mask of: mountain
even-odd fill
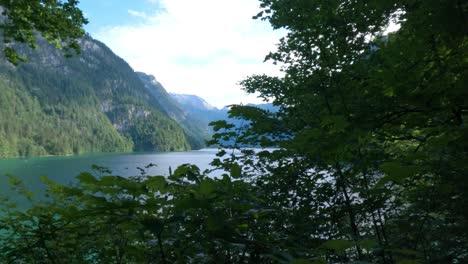
[[[171,96],[181,105],[185,108],[187,109],[194,110],[203,110],[201,111],[209,110],[207,111],[217,110],[217,108],[211,105],[202,98],[196,95],[180,94],[171,93]]]
[[[240,121],[229,118],[229,105],[219,109],[211,105],[202,98],[196,95],[180,94],[170,93],[170,96],[178,103],[182,110],[190,116],[192,120],[200,120],[203,124],[207,126],[209,122],[220,120],[227,120],[236,124]],[[251,106],[255,107],[272,112],[276,112],[280,109],[270,103],[265,103],[263,104],[247,104],[247,106]]]
[[[70,58],[64,58],[63,53],[42,39],[38,39],[38,49],[33,51],[23,45],[17,44],[12,45],[20,55],[27,57],[30,61],[14,68],[4,57],[0,58],[0,157],[77,154],[87,152],[148,151],[162,151],[185,150],[195,147],[201,147],[200,142],[205,142],[202,134],[190,129],[190,123],[183,110],[171,98],[160,84],[150,78],[151,87],[141,73],[135,73],[131,67],[102,43],[87,36],[80,40],[82,51],[80,55]]]
[[[205,142],[210,136],[210,130],[207,122],[203,122],[203,116],[198,116],[193,113],[178,101],[174,99],[173,95],[168,93],[161,83],[158,82],[154,76],[139,72],[138,75],[147,90],[162,107],[162,111],[178,123],[182,128],[190,143],[193,148],[201,148],[205,146]]]
[[[279,111],[280,108],[279,107],[274,105],[270,103],[264,103],[262,104],[247,104],[247,106],[252,106],[265,110],[275,113]]]
[[[219,109],[211,105],[202,98],[198,96],[194,95],[180,94],[171,93],[170,95],[181,107],[185,112],[189,114],[194,119],[198,120],[203,123],[204,126],[208,127],[208,123],[218,120],[227,118],[228,108]]]
[[[203,126],[208,127],[210,122],[221,120],[226,120],[236,126],[241,126],[244,124],[246,124],[244,120],[234,119],[229,118],[229,106],[226,106],[221,109],[219,109],[211,105],[202,98],[196,95],[178,94],[171,93],[170,96],[181,106],[182,110],[186,112],[190,117],[191,120],[199,120]],[[272,112],[277,112],[279,108],[269,103],[263,104],[247,104],[247,106],[251,106],[255,107]],[[209,130],[210,135],[214,134],[210,127]]]

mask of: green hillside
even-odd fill
[[[30,62],[24,63],[17,67],[12,65],[3,58],[0,61],[0,158],[22,156],[49,155],[64,155],[88,152],[143,151],[175,151],[192,148],[182,128],[164,112],[164,108],[147,90],[132,68],[103,44],[87,36],[80,40],[82,54],[72,58],[65,58],[62,53],[44,41],[39,41],[39,50],[32,51],[25,47],[15,46],[19,53],[29,58]]]

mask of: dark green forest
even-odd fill
[[[56,105],[43,108],[37,98],[31,96],[23,90],[2,81],[0,85],[2,92],[0,96],[0,121],[1,125],[0,134],[0,157],[35,156],[53,154],[69,155],[92,151],[131,151],[134,143],[129,139],[121,135],[115,129],[110,129],[112,125],[104,114],[100,113],[92,105],[85,108],[80,104]]]
[[[338,0],[259,0],[260,9],[255,18],[267,21],[276,29],[287,29],[287,34],[266,58],[282,67],[284,77],[254,75],[240,82],[246,92],[259,94],[278,108],[275,112],[243,105],[231,107],[230,118],[247,120],[240,128],[226,121],[212,122],[215,133],[210,143],[222,146],[212,164],[222,173],[221,177],[213,177],[213,171],[201,171],[194,165],[182,164],[167,177],[144,174],[128,178],[113,175],[111,169],[94,166],[94,173],[81,173],[75,186],[57,185],[43,177],[49,196],[41,202],[35,201],[19,179],[9,178],[13,187],[32,201],[29,210],[19,210],[8,198],[3,199],[3,215],[0,224],[0,262],[7,263],[372,263],[468,263],[468,129],[467,125],[468,105],[468,2],[456,0],[389,0],[354,1]],[[18,108],[25,113],[34,113],[41,103],[30,97],[23,97],[30,99],[29,108]],[[276,148],[269,151],[257,151],[238,147],[249,144]],[[383,33],[391,21],[400,25],[399,31],[387,34]],[[10,91],[0,97],[13,104],[17,92]],[[156,127],[135,123],[135,131],[150,131]],[[130,142],[110,134],[105,140],[121,140],[125,146]]]

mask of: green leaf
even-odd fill
[[[92,169],[97,171],[98,172],[105,174],[111,174],[112,172],[109,168],[100,166],[95,164],[92,164],[91,167]]]
[[[379,244],[374,240],[370,239],[366,239],[366,240],[359,241],[359,246],[360,246],[364,249],[365,249],[369,250],[374,248]]]
[[[204,195],[208,195],[215,191],[217,187],[217,184],[211,179],[204,179],[200,184],[200,188],[199,186],[200,193]]]
[[[320,246],[323,248],[334,250],[335,252],[339,253],[343,252],[349,248],[353,247],[354,245],[354,244],[352,241],[344,240],[339,239],[341,240],[331,240],[324,243]]]
[[[407,256],[415,256],[419,255],[419,252],[413,250],[407,249],[386,249],[386,251],[389,251],[396,254]]]
[[[392,97],[396,94],[395,93],[394,87],[388,86],[387,86],[382,89],[383,93],[386,97]]]
[[[172,180],[179,180],[184,179],[184,178],[192,181],[199,182],[200,170],[196,165],[188,164],[183,164],[179,166],[178,166],[174,172],[172,176],[167,177]]]
[[[403,166],[398,162],[385,162],[387,163],[383,163],[380,167],[382,171],[386,174],[386,176],[382,178],[380,183],[378,183],[378,185],[382,185],[383,183],[391,181],[397,183],[401,183],[406,179],[412,176],[416,173],[418,168],[417,168],[413,166]]]
[[[313,262],[306,259],[297,259],[290,261],[289,264],[312,264],[317,262]]]
[[[153,233],[156,234],[158,234],[162,232],[164,226],[162,221],[160,219],[154,218],[148,218],[143,220],[142,219],[142,224]]]
[[[289,262],[289,264],[326,264],[327,262],[319,258],[311,260],[307,259],[295,259]]]
[[[97,184],[98,182],[98,181],[92,174],[88,173],[82,173],[76,177],[81,183],[86,184]]]
[[[18,66],[20,62],[26,62],[28,61],[27,58],[20,56],[14,49],[10,47],[6,47],[3,52],[5,56],[9,62],[16,66]]]
[[[321,124],[323,128],[328,128],[333,132],[343,132],[349,125],[349,124],[345,117],[341,115],[327,115],[323,117]]]
[[[232,178],[237,179],[241,177],[241,172],[242,170],[239,164],[235,163],[233,163],[232,165],[231,163],[230,170],[230,174]]]
[[[215,215],[209,215],[206,220],[205,222],[208,230],[214,232],[216,232],[222,230],[224,227],[224,223],[223,218]]]
[[[156,192],[158,191],[162,193],[166,193],[168,184],[165,177],[163,176],[150,176],[152,177],[148,177],[148,178],[145,182],[146,185],[151,191]]]
[[[227,123],[225,120],[220,120],[218,121],[214,121],[209,123],[209,126],[212,126],[214,131],[218,131],[222,129],[229,129],[234,127],[234,125],[232,124]]]
[[[401,260],[396,263],[398,264],[420,264],[421,262],[417,260]]]

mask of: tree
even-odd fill
[[[275,230],[284,230],[285,243],[289,242],[293,233],[301,244],[285,248],[291,255],[310,259],[323,258],[327,261],[349,261],[353,260],[389,263],[401,260],[437,263],[466,261],[467,229],[467,214],[459,210],[468,201],[466,172],[468,132],[465,124],[468,110],[467,69],[467,5],[457,1],[294,1],[262,0],[262,10],[256,17],[270,22],[274,28],[286,28],[289,34],[281,40],[277,51],[269,54],[266,58],[282,66],[285,77],[253,76],[241,82],[247,92],[256,93],[282,108],[277,115],[239,105],[231,109],[231,116],[250,120],[243,129],[233,128],[228,124],[217,123],[223,130],[214,139],[235,138],[238,143],[261,143],[265,147],[280,147],[274,154],[245,152],[244,157],[236,158],[252,164],[250,174],[261,174],[254,178],[260,190],[268,190],[263,197],[277,207],[278,219]],[[395,33],[382,34],[391,21],[402,27]]]
[[[35,45],[38,31],[48,42],[55,44],[56,48],[63,48],[67,53],[67,57],[71,55],[70,51],[79,52],[80,48],[76,40],[84,35],[84,31],[81,27],[88,22],[84,17],[81,10],[77,6],[78,0],[69,0],[65,1],[57,0],[48,1],[42,0],[21,1],[17,0],[0,0],[0,10],[2,13],[0,19],[0,27],[3,33],[3,41],[7,44],[3,52],[7,59],[12,63],[16,65],[22,61],[26,61],[26,58],[18,54],[13,48],[7,45],[12,41],[26,44],[33,49],[38,47]]]

